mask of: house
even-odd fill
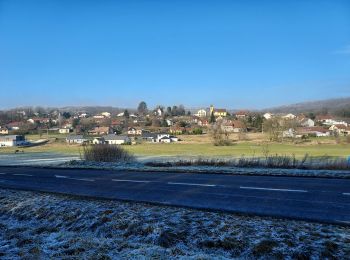
[[[162,116],[163,112],[163,110],[159,107],[154,111],[154,115],[157,116]]]
[[[223,130],[230,133],[235,133],[246,132],[246,127],[243,122],[239,121],[240,120],[236,120],[234,121],[228,121],[222,124],[221,126],[222,130]]]
[[[95,128],[87,132],[91,135],[106,135],[110,133],[110,127],[95,127]]]
[[[7,125],[8,129],[11,130],[19,130],[21,126],[22,128],[23,124],[22,122],[12,122],[8,124]]]
[[[329,123],[333,121],[334,120],[333,116],[329,115],[317,115],[315,119],[318,122],[325,123]]]
[[[104,138],[102,137],[97,137],[93,139],[92,142],[94,144],[104,144],[105,142]]]
[[[34,124],[35,123],[34,119],[31,118],[26,121],[29,123]]]
[[[99,114],[100,115],[94,115],[93,118],[96,119],[104,119],[105,117],[104,116]]]
[[[298,136],[296,131],[293,129],[291,128],[282,132],[282,137],[287,138],[301,137],[302,136]]]
[[[300,122],[300,125],[304,127],[313,127],[315,126],[315,122],[311,119],[307,118],[303,118]]]
[[[118,113],[117,116],[118,117],[124,117],[124,112],[120,112],[122,113]]]
[[[166,119],[166,122],[168,126],[173,126],[174,124],[173,120],[171,119]]]
[[[81,113],[77,116],[80,118],[87,118],[88,116],[88,114],[86,113]]]
[[[10,132],[9,131],[7,127],[0,127],[0,135],[6,135]]]
[[[201,109],[199,110],[198,110],[196,114],[195,115],[195,116],[200,117],[207,117],[207,111],[205,109]]]
[[[103,112],[100,114],[104,117],[109,118],[111,117],[111,113],[107,112]]]
[[[116,135],[112,134],[110,134],[103,136],[105,144],[118,145],[127,144],[131,144],[131,139],[127,136]]]
[[[131,127],[129,128],[128,129],[128,135],[142,135],[143,130],[139,128]]]
[[[267,120],[271,119],[274,115],[271,113],[266,113],[262,116]]]
[[[293,114],[289,113],[289,114],[282,116],[282,118],[291,120],[296,118],[297,117]]]
[[[342,124],[335,124],[333,125],[328,129],[334,134],[343,135],[348,135],[350,132],[350,128]]]
[[[348,123],[344,121],[334,119],[334,117],[329,115],[318,115],[320,116],[316,116],[316,121],[322,123],[322,124],[330,126],[335,125],[341,125],[348,126]]]
[[[312,127],[300,127],[296,129],[296,131],[298,135],[307,136],[313,135],[317,137],[325,137],[330,135],[330,131],[328,129],[321,127],[314,126]]]
[[[209,125],[209,121],[206,119],[199,119],[198,121],[197,119],[197,124],[200,126],[204,126],[202,127],[207,126]]]
[[[240,119],[244,119],[244,118],[248,117],[249,113],[249,111],[246,111],[242,110],[235,113],[236,118]]]
[[[0,147],[10,147],[24,145],[27,143],[24,136],[22,135],[3,135],[5,136],[0,136]]]
[[[88,141],[88,139],[83,137],[83,135],[71,135],[66,137],[66,142],[69,144],[80,144],[87,143]]]
[[[165,143],[177,142],[178,140],[178,138],[174,136],[170,135],[168,136],[163,136],[162,138],[158,139],[158,142]]]
[[[61,128],[57,131],[61,134],[67,134],[71,132],[71,129],[69,128]]]
[[[212,114],[216,117],[226,117],[227,115],[227,110],[225,109],[214,109],[214,107],[212,104],[210,107],[210,115],[212,115]]]
[[[155,140],[156,136],[156,134],[148,132],[143,132],[141,138],[146,141],[151,142],[153,142]]]
[[[142,134],[142,139],[147,141],[150,142],[155,142],[153,143],[160,142],[164,143],[177,142],[179,139],[177,137],[166,133],[152,133],[146,132]]]

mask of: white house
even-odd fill
[[[272,118],[273,116],[273,114],[271,113],[265,113],[263,116],[264,118],[268,120]]]
[[[88,142],[88,139],[84,138],[83,135],[71,135],[66,137],[66,142],[69,144],[82,144]]]
[[[26,141],[24,136],[22,135],[3,135],[5,136],[0,136],[0,147],[10,147],[22,145],[26,144]]]
[[[172,119],[166,119],[167,125],[169,126],[173,126],[174,124]]]
[[[334,133],[336,133],[340,135],[348,135],[350,132],[350,128],[342,124],[337,124],[333,125],[328,129]]]
[[[158,116],[162,116],[163,112],[161,108],[159,107],[154,111],[154,115]]]
[[[58,130],[60,134],[67,134],[71,132],[71,129],[69,128],[61,128]]]
[[[80,113],[78,117],[80,118],[84,118],[88,117],[88,114],[86,113],[81,113],[81,115]]]
[[[100,114],[104,117],[109,118],[111,117],[111,113],[107,112],[103,112]]]
[[[283,116],[282,118],[287,119],[294,119],[297,117],[293,114],[289,113],[289,114]]]
[[[122,136],[111,134],[104,136],[103,137],[106,144],[117,145],[125,144],[129,144],[131,143],[131,139],[127,136]]]
[[[34,119],[31,118],[26,121],[29,123],[34,124],[35,123]]]
[[[202,117],[206,117],[207,115],[207,111],[205,109],[202,109],[198,110],[196,114],[195,115],[195,116]]]
[[[295,130],[291,128],[282,132],[282,136],[285,138],[291,138],[298,137]]]
[[[93,118],[96,119],[103,119],[106,117],[104,116],[100,114],[101,115],[94,115]]]
[[[300,125],[304,127],[313,127],[315,126],[315,122],[311,119],[307,118],[305,118],[300,121]]]
[[[158,142],[166,143],[177,142],[179,139],[175,136],[165,133],[150,133],[146,132],[142,134],[142,138],[147,141],[156,143],[156,142],[160,143]]]
[[[130,127],[128,130],[128,135],[142,135],[143,130],[138,128]]]

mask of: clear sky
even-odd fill
[[[34,1],[0,0],[0,108],[31,105],[54,106],[77,105],[109,105],[123,107],[136,107],[139,101],[144,100],[152,107],[158,104],[168,105],[183,104],[188,107],[208,106],[214,103],[217,107],[238,108],[260,108],[311,100],[350,96],[350,1],[328,0],[252,1],[190,0],[176,1],[135,1],[131,0],[117,1],[97,1],[52,0]]]

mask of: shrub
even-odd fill
[[[212,128],[211,133],[213,140],[213,144],[216,146],[228,146],[232,145],[232,141],[230,139],[230,134],[229,132],[224,130],[222,126],[222,122],[220,121],[219,120]]]
[[[130,154],[130,153],[120,146],[119,145],[98,144],[94,145],[83,146],[83,150],[82,159],[87,160],[85,161],[104,162],[130,162],[134,160],[134,156]]]

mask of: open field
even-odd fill
[[[238,141],[234,138],[238,136],[231,137],[236,141],[230,146],[214,146],[211,142],[210,135],[180,135],[181,142],[168,144],[162,143],[145,143],[124,147],[137,156],[192,156],[215,157],[225,157],[256,156],[264,156],[264,150],[268,150],[269,154],[291,155],[295,154],[298,157],[302,157],[307,153],[311,156],[325,156],[346,157],[350,156],[350,144],[346,143],[345,139],[342,139],[340,144],[337,144],[334,138],[315,138],[303,143],[295,144],[291,142],[277,143],[268,143],[263,134],[252,134],[247,137],[248,140]],[[51,136],[48,144],[42,146],[23,148],[19,149],[25,152],[51,152],[78,155],[81,150],[81,146],[77,145],[67,145],[64,140],[65,135],[58,135],[53,137]],[[14,153],[18,148],[1,148],[0,153]],[[41,137],[37,135],[26,136],[30,140],[37,140]]]

